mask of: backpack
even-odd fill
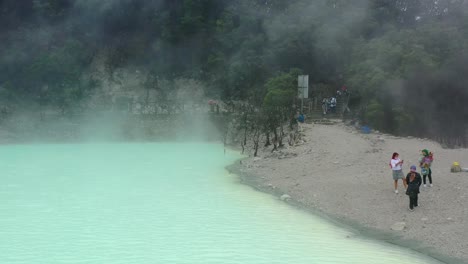
[[[424,175],[428,175],[429,173],[429,169],[424,167],[422,167],[421,170],[421,174]]]

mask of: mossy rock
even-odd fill
[[[457,173],[462,171],[461,167],[458,165],[452,165],[450,171],[453,173]]]

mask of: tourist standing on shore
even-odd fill
[[[305,121],[305,115],[301,112],[302,113],[297,112],[299,113],[297,119],[298,125],[298,129],[301,133],[303,129],[303,125]]]
[[[323,115],[326,115],[328,110],[328,103],[329,103],[327,98],[326,97],[322,99],[322,109]]]
[[[421,150],[421,157],[419,160],[421,171],[422,176],[423,174],[423,181],[424,187],[427,187],[426,182],[426,178],[430,179],[429,180],[430,187],[432,187],[433,186],[432,181],[432,172],[431,167],[433,160],[433,154],[426,149]]]
[[[409,210],[412,211],[414,210],[414,207],[418,207],[418,200],[419,188],[422,182],[421,176],[420,174],[416,172],[416,167],[417,166],[413,165],[410,168],[410,172],[406,175],[407,189],[406,193],[409,197]]]
[[[398,180],[401,179],[406,190],[407,186],[406,181],[403,174],[402,169],[402,165],[404,161],[399,159],[399,155],[396,151],[392,154],[392,158],[390,162],[390,165],[392,169],[392,174],[394,182],[395,193],[398,194]]]

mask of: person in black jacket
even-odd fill
[[[417,172],[416,171],[416,167],[417,166],[413,165],[410,168],[410,172],[406,175],[407,189],[406,193],[409,197],[409,210],[412,211],[414,210],[414,207],[418,207],[418,200],[419,188],[422,182],[421,175]]]

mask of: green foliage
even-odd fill
[[[365,120],[369,122],[375,130],[376,129],[382,129],[384,125],[383,123],[384,117],[384,110],[383,105],[378,102],[378,101],[374,99],[369,104],[365,113]]]
[[[72,5],[70,1],[66,0],[33,0],[33,4],[34,8],[36,11],[38,13],[43,17],[51,21],[56,21],[65,17],[67,12]]]
[[[265,85],[267,92],[263,102],[263,107],[292,107],[294,99],[297,94],[297,86],[298,88],[297,80],[297,76],[302,72],[298,69],[293,69],[286,73],[281,73],[277,76],[270,78]]]
[[[418,91],[415,96],[435,93],[419,86],[430,86],[431,82],[406,82],[415,79],[431,80],[427,76],[438,76],[449,81],[437,85],[443,89],[458,87],[459,77],[448,77],[446,73],[460,56],[468,51],[468,16],[463,0],[426,1],[422,0],[373,0],[261,1],[171,0],[149,1],[143,0],[97,1],[42,0],[0,0],[0,96],[3,101],[25,100],[38,101],[43,105],[50,104],[64,108],[73,107],[100,84],[88,77],[92,63],[104,64],[110,77],[116,69],[129,67],[151,72],[153,80],[146,81],[145,88],[154,89],[155,78],[171,81],[180,78],[198,79],[207,85],[206,94],[226,100],[247,100],[256,106],[277,107],[289,107],[293,105],[297,92],[297,76],[301,71],[289,71],[295,67],[310,75],[310,86],[319,87],[322,92],[319,96],[328,96],[344,84],[350,89],[354,109],[366,109],[362,116],[375,128],[402,133],[411,133],[410,124],[418,121],[417,112],[401,96]],[[444,105],[437,96],[429,96],[433,105]],[[459,109],[449,104],[449,109],[440,108],[444,115]],[[401,81],[402,87],[393,84]],[[391,90],[383,97],[381,93]]]
[[[396,126],[395,128],[395,132],[401,135],[409,135],[410,133],[409,134],[410,129],[414,126],[417,115],[412,114],[409,112],[403,107],[397,107],[392,110],[395,114],[395,122]]]

